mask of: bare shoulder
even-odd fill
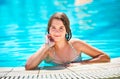
[[[69,41],[71,44],[76,46],[77,45],[81,45],[86,44],[85,41],[79,39],[73,38],[75,39],[72,39]]]
[[[86,45],[85,41],[78,39],[72,39],[68,42],[71,43],[74,48],[79,51],[81,51],[81,48],[85,45]]]

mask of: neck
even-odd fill
[[[65,48],[68,44],[68,41],[66,40],[62,40],[64,41],[59,41],[55,43],[55,49],[59,49],[57,50]]]

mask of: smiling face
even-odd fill
[[[49,31],[50,34],[54,40],[55,41],[66,40],[65,33],[66,35],[66,29],[62,21],[57,19],[53,19],[51,23],[51,25]]]
[[[66,14],[58,12],[59,13],[55,13],[55,14],[51,16],[50,21],[49,19],[47,30],[48,34],[51,34],[52,36],[55,41],[58,41],[58,39],[66,39],[68,41],[71,39],[72,35],[70,27],[69,28],[70,25],[68,17],[67,18]]]

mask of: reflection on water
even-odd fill
[[[105,52],[113,58],[115,57],[119,57],[120,55],[119,50],[120,52],[120,36],[119,38],[120,32],[120,26],[119,21],[120,15],[119,17],[120,12],[119,9],[120,5],[120,1],[118,0],[111,0],[107,1],[103,0],[95,1],[94,0],[90,3],[85,5],[80,5],[76,6],[74,0],[68,0],[70,1],[62,0],[56,0],[52,1],[46,0],[34,0],[36,1],[30,0],[0,0],[0,52],[0,62],[4,62],[5,63],[0,63],[0,66],[23,66],[25,63],[27,58],[37,50],[45,42],[45,38],[47,23],[51,15],[55,12],[65,12],[68,16],[70,20],[71,24],[72,34],[73,32],[73,38],[78,38],[85,41],[91,45],[95,46],[95,47],[100,49]],[[87,56],[83,54],[83,58],[87,58]]]
[[[74,5],[76,6],[80,6],[88,4],[94,1],[92,0],[75,0]]]

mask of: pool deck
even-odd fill
[[[120,57],[116,58],[111,59],[111,62],[107,63],[102,63],[92,64],[82,65],[71,67],[65,67],[61,66],[55,67],[51,67],[39,68],[35,70],[28,70],[26,71],[24,67],[0,67],[0,79],[120,79]]]

